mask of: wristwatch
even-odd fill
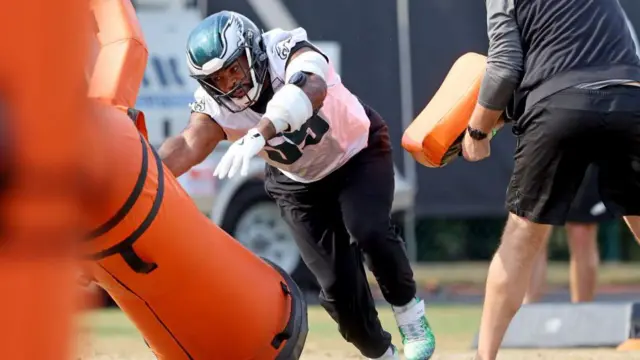
[[[470,137],[475,140],[481,140],[485,139],[488,135],[488,134],[480,130],[472,128],[473,127],[469,126],[467,128],[467,133],[468,131]]]

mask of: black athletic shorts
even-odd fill
[[[506,206],[509,211],[537,223],[556,225],[565,225],[567,217],[590,163],[597,165],[599,193],[606,208],[616,216],[640,215],[640,88],[620,85],[597,90],[570,88],[542,100],[526,111],[514,125],[513,130],[517,137],[514,169],[507,192]]]
[[[582,223],[598,223],[616,218],[605,206],[599,193],[598,178],[598,169],[596,165],[590,165],[587,171],[581,185],[576,194],[566,219],[567,222]]]

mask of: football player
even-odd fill
[[[382,328],[363,266],[363,260],[377,279],[384,297],[391,305],[401,334],[405,357],[410,360],[427,360],[435,350],[435,339],[426,317],[424,301],[416,297],[416,286],[403,241],[389,221],[394,192],[394,166],[387,125],[380,116],[345,87],[328,58],[308,40],[304,28],[289,30],[275,29],[264,33],[247,17],[231,11],[222,11],[205,18],[189,35],[186,54],[190,74],[200,85],[196,92],[189,124],[181,134],[167,140],[158,151],[167,166],[177,177],[204,160],[222,139],[233,141],[213,173],[220,178],[247,175],[250,158],[260,156],[267,162],[265,186],[267,193],[274,199],[292,230],[303,259],[321,286],[320,303],[338,324],[340,333],[366,357],[372,359],[399,359],[398,351],[392,343],[391,335]]]

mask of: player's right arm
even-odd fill
[[[213,151],[219,142],[225,139],[225,134],[221,127],[207,114],[198,112],[192,112],[187,127],[178,135],[167,139],[161,146],[158,152],[163,162],[176,177],[178,177],[186,172],[192,167],[204,161],[209,154]]]

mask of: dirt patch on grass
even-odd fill
[[[626,353],[607,349],[585,350],[505,350],[499,355],[499,360],[627,360],[640,359],[640,352]],[[141,340],[124,337],[111,337],[107,339],[93,339],[91,346],[79,359],[86,360],[155,360],[155,358],[149,351]],[[328,344],[324,341],[316,341],[312,340],[307,343],[301,360],[346,360],[365,359],[350,345],[341,340],[333,340]],[[450,351],[444,350],[436,353],[432,360],[472,360],[474,353],[469,351]]]
[[[155,358],[145,344],[140,335],[122,312],[110,310],[94,312],[86,319],[85,328],[79,339],[79,359],[86,360],[154,360]],[[428,307],[427,312],[430,322],[436,333],[438,346],[433,360],[472,360],[474,353],[470,350],[471,342],[479,324],[480,306],[452,306],[450,307]],[[310,330],[302,360],[339,360],[364,359],[353,345],[343,340],[337,330],[337,326],[321,308],[312,305],[309,309],[309,318]],[[620,352],[610,349],[567,349],[555,350],[534,349],[530,350],[503,350],[497,359],[502,360],[640,360],[640,352]],[[391,333],[395,344],[399,345],[399,337],[392,314],[387,307],[379,307],[379,313],[384,327]]]

